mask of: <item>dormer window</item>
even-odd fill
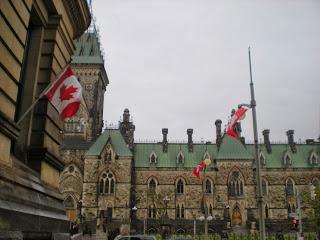
[[[203,157],[203,160],[207,159],[211,159],[211,157],[209,153],[207,152],[209,151],[206,151]]]
[[[265,166],[266,164],[266,160],[264,155],[261,151],[259,157],[261,166]]]
[[[156,164],[157,162],[157,156],[153,150],[149,157],[149,160],[150,164]]]
[[[309,163],[312,165],[317,165],[318,163],[318,157],[316,153],[315,152],[311,152],[310,156],[309,157]]]
[[[283,157],[283,161],[284,165],[292,165],[292,160],[290,154],[287,152],[286,152]]]
[[[182,152],[180,151],[177,156],[177,163],[179,164],[183,164],[184,162],[184,156]]]

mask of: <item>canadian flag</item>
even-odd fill
[[[200,178],[200,168],[204,168],[205,166],[204,160],[203,162],[202,162],[195,167],[193,173],[197,178]]]
[[[56,108],[59,113],[61,120],[74,116],[77,112],[79,108],[81,100],[81,96],[82,88],[77,78],[70,65],[69,64],[66,68],[55,81],[52,85],[45,93],[45,94],[52,105]]]
[[[244,115],[247,110],[247,108],[240,107],[234,114],[231,119],[228,125],[226,133],[227,134],[235,138],[239,139],[239,136],[234,132],[233,127],[237,122],[240,118],[240,120],[244,118],[246,116]]]

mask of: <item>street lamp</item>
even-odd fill
[[[170,200],[168,196],[166,195],[163,199],[163,200],[165,204],[165,212],[162,216],[160,220],[160,222],[162,229],[162,239],[166,239],[166,238],[170,231],[170,220],[168,216],[167,209],[167,205]]]
[[[206,196],[206,184],[205,186],[206,180],[206,167],[210,165],[211,164],[211,160],[207,158],[203,162],[205,163],[204,172],[204,179],[202,184],[203,188],[203,204],[202,202],[204,209],[204,216],[200,216],[200,221],[203,221],[204,219],[205,229],[205,237],[207,240],[208,234],[208,220],[209,215],[208,214],[208,210],[205,198]],[[211,218],[212,221],[212,216],[210,216]]]

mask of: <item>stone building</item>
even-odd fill
[[[78,77],[83,89],[82,92],[83,98],[78,112],[73,118],[68,119],[64,122],[63,141],[60,147],[60,151],[64,161],[65,166],[60,176],[60,190],[63,195],[68,217],[72,221],[76,221],[80,214],[79,207],[82,191],[82,185],[84,174],[84,163],[83,158],[85,153],[95,141],[102,131],[103,123],[102,117],[103,115],[103,108],[104,94],[109,81],[104,66],[104,60],[96,28],[94,22],[90,27],[76,42],[76,50],[73,55],[71,64]]]
[[[61,71],[70,60],[75,48],[74,40],[81,36],[91,23],[91,15],[86,0],[55,1],[51,0],[0,0],[0,130],[0,238],[8,239],[12,238],[17,239],[51,239],[52,234],[69,232],[69,223],[62,203],[63,199],[58,189],[59,185],[59,175],[65,166],[58,149],[62,139],[63,124],[59,119],[58,113],[50,103],[44,98],[39,101],[28,115],[17,125],[19,119],[32,103],[47,86]]]
[[[258,228],[256,194],[256,183],[254,157],[254,146],[240,141],[227,135],[223,135],[221,131],[221,120],[216,121],[216,143],[194,143],[192,138],[193,130],[187,129],[187,143],[169,143],[168,138],[168,129],[162,129],[163,141],[155,143],[134,143],[134,126],[130,120],[129,110],[126,109],[118,129],[106,129],[85,154],[84,159],[83,202],[82,211],[83,217],[97,221],[97,228],[104,226],[104,230],[109,230],[109,236],[115,236],[121,223],[131,223],[131,230],[136,232],[161,233],[166,226],[166,231],[173,233],[184,233],[193,234],[194,230],[198,233],[204,233],[204,223],[199,220],[204,215],[204,211],[213,218],[208,224],[209,232],[219,232],[225,229],[244,232]],[[266,231],[271,232],[279,230],[290,231],[290,225],[289,214],[296,211],[296,190],[302,192],[309,189],[309,184],[319,185],[320,175],[320,165],[319,161],[320,147],[319,142],[309,140],[302,144],[295,143],[292,129],[287,132],[288,142],[281,144],[271,144],[269,137],[270,130],[263,130],[264,142],[259,144],[260,158],[262,169],[262,182],[264,198],[264,211],[266,222]],[[206,172],[201,172],[200,178],[195,177],[192,173],[195,166],[205,159],[211,159],[211,164],[206,167]],[[312,210],[302,203],[302,214],[305,230],[308,230],[307,218]],[[238,134],[241,128],[238,124]]]

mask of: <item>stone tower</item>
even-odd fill
[[[133,149],[134,143],[134,136],[135,126],[130,119],[130,113],[128,109],[126,107],[125,111],[124,109],[123,118],[119,125],[119,128],[122,135],[125,141],[128,145],[131,150]]]
[[[76,209],[82,194],[82,185],[84,172],[83,173],[84,165],[83,157],[86,152],[101,133],[103,125],[103,110],[104,94],[109,81],[104,66],[104,61],[100,46],[99,39],[95,27],[91,27],[88,31],[83,34],[79,39],[75,41],[76,49],[72,58],[72,67],[78,78],[82,86],[82,94],[83,98],[78,112],[72,119],[68,119],[64,122],[63,141],[60,147],[61,154],[65,163],[65,167],[60,176],[60,190],[63,194],[65,205],[69,219],[74,221],[78,218],[80,214]]]

